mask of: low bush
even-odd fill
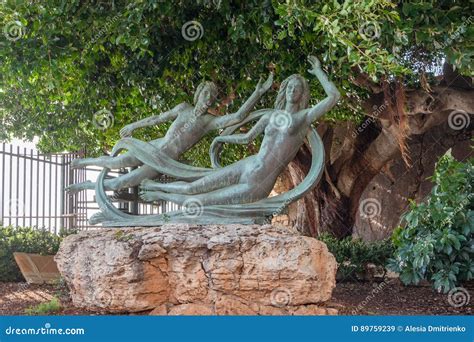
[[[423,280],[429,280],[437,290],[446,292],[463,282],[473,279],[474,273],[474,158],[464,163],[458,162],[448,154],[439,159],[432,179],[435,185],[427,199],[424,203],[417,204],[412,202],[409,210],[403,217],[404,227],[399,227],[394,231],[393,239],[396,249],[394,258],[389,262],[389,268],[399,273],[401,281],[406,284],[416,284]]]
[[[59,299],[55,297],[53,297],[50,301],[38,304],[38,305],[33,306],[26,309],[25,312],[28,315],[47,315],[61,310],[61,305]]]
[[[348,237],[341,239],[336,238],[326,233],[319,236],[318,239],[326,243],[330,252],[334,255],[338,264],[338,278],[343,279],[364,279],[368,264],[373,264],[378,267],[384,269],[389,259],[393,254],[394,248],[390,239],[376,242],[365,242],[359,239],[355,239]]]
[[[44,230],[26,227],[16,227],[9,226],[5,227],[0,227],[0,282],[24,281],[20,271],[14,259],[13,254],[15,252],[35,253],[43,255],[54,255],[58,250],[62,237]]]

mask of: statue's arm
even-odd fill
[[[307,120],[310,124],[315,121],[334,107],[340,98],[340,94],[334,83],[329,80],[325,72],[321,68],[319,60],[315,56],[310,56],[309,60],[312,66],[309,72],[317,77],[327,95],[327,97],[316,105],[317,106],[312,107],[306,115]]]
[[[120,134],[122,138],[130,136],[134,130],[141,128],[159,124],[165,122],[176,119],[179,113],[184,110],[187,104],[183,103],[178,105],[169,111],[143,119],[125,126],[121,129]]]
[[[262,79],[260,79],[254,92],[252,94],[239,109],[236,113],[224,115],[225,116],[217,117],[214,121],[215,129],[228,127],[237,124],[246,118],[249,113],[258,102],[261,98],[271,87],[273,83],[273,76],[272,72],[264,83]]]
[[[250,131],[245,134],[238,134],[222,136],[219,136],[214,139],[211,145],[210,151],[211,162],[214,168],[218,165],[217,158],[217,150],[220,144],[224,143],[247,144],[254,140],[257,136],[265,131],[265,128],[268,124],[268,117],[269,116],[265,115],[254,125]]]
[[[236,134],[216,137],[213,141],[213,144],[218,142],[223,143],[247,144],[254,140],[260,133],[264,132],[265,128],[268,123],[268,117],[264,116],[253,126],[251,130],[244,134]]]

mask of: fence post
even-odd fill
[[[69,199],[68,208],[68,214],[72,216],[70,216],[68,230],[73,229],[75,225],[75,221],[73,216],[71,215],[74,213],[74,209],[75,205],[77,208],[76,199],[76,194],[68,194]],[[70,167],[70,163],[72,160],[71,155],[69,155],[68,165],[67,166],[69,175],[68,180],[68,185],[70,185],[76,183],[75,174],[74,170]]]
[[[1,195],[2,197],[0,202],[1,204],[1,225],[5,225],[4,220],[4,212],[5,200],[4,202],[5,196],[4,197],[5,191],[5,143],[2,143],[2,181],[1,179],[2,184],[1,191]]]
[[[61,173],[60,180],[61,178],[60,193],[60,230],[65,228],[64,220],[65,210],[65,204],[64,206],[65,200],[65,167],[66,169],[65,156],[61,154],[61,165],[60,170],[61,168]]]

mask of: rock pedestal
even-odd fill
[[[217,225],[201,226],[172,224],[153,228],[105,229],[86,231],[67,237],[62,243],[56,259],[61,274],[70,287],[73,304],[91,310],[104,310],[110,312],[137,312],[149,310],[158,315],[231,315],[336,314],[336,310],[325,307],[323,303],[330,299],[335,284],[336,262],[324,243],[313,238],[301,236],[287,227],[267,225]]]

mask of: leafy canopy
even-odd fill
[[[329,116],[334,120],[355,119],[360,113],[358,104],[367,94],[351,82],[355,68],[367,74],[375,81],[400,75],[417,87],[420,70],[432,75],[443,56],[465,74],[472,74],[472,18],[465,15],[472,12],[472,3],[467,1],[409,1],[403,2],[383,0],[339,1],[296,1],[224,0],[172,1],[151,0],[127,1],[101,1],[57,0],[33,1],[5,0],[0,5],[0,19],[4,34],[1,38],[0,95],[2,128],[0,139],[41,137],[39,147],[44,151],[76,150],[86,148],[90,154],[100,154],[110,149],[119,137],[118,132],[123,125],[163,111],[183,101],[190,101],[199,82],[206,79],[218,82],[222,96],[234,95],[235,99],[227,110],[234,111],[252,91],[259,77],[274,69],[277,82],[298,71],[310,79],[313,103],[323,97],[322,89],[306,72],[307,67],[306,56],[311,53],[321,57],[322,63],[347,99]],[[184,39],[181,31],[184,23],[195,20],[202,26],[202,36],[195,40]],[[111,111],[115,124],[104,130],[94,123],[94,114],[101,110]],[[206,161],[209,138],[187,156],[198,164]],[[151,139],[164,132],[167,124],[156,128],[137,132],[140,138]],[[270,93],[261,105],[270,106],[276,94]]]

